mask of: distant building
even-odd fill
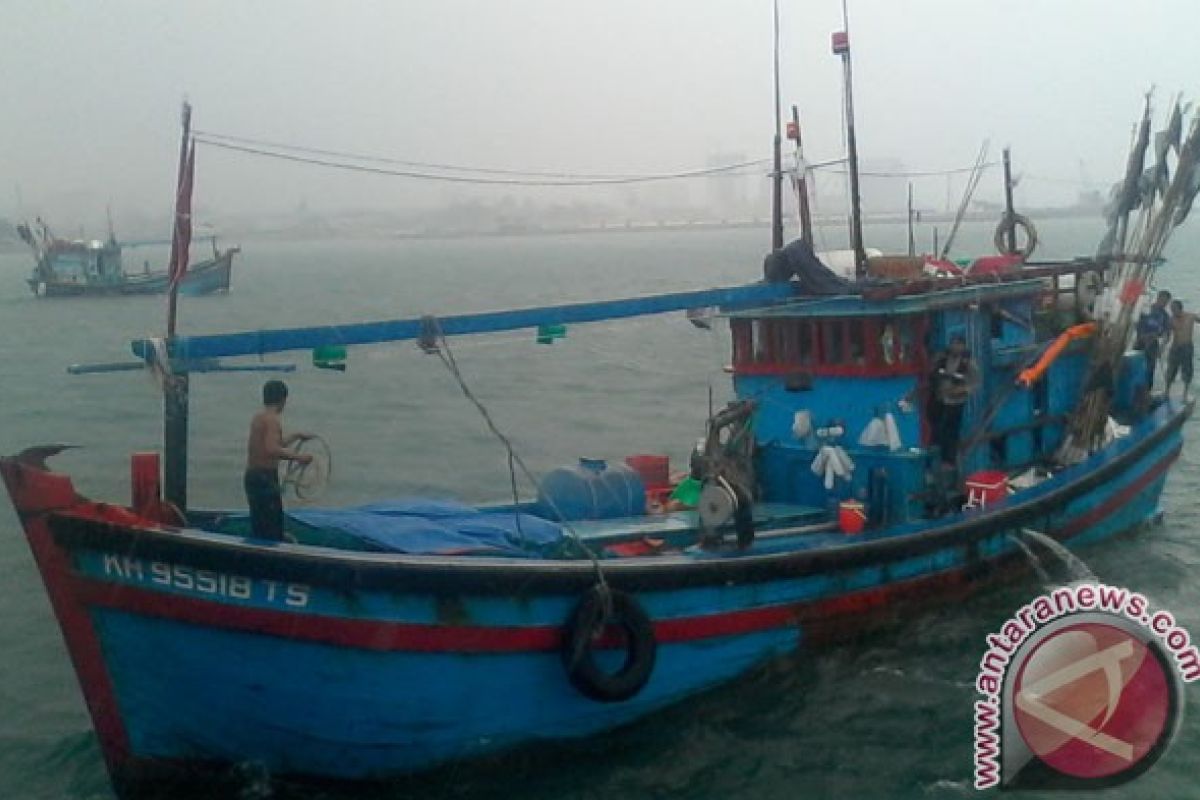
[[[753,216],[760,200],[761,185],[766,183],[762,174],[738,170],[716,173],[706,179],[706,211],[711,218],[718,219],[739,220]],[[743,163],[748,159],[743,152],[722,152],[711,155],[706,166],[714,168]]]
[[[906,169],[904,162],[898,159],[873,159],[863,161],[860,170],[860,192],[863,211],[868,214],[882,214],[905,213],[907,206],[907,189],[909,178],[902,176]]]
[[[908,178],[904,176],[906,169],[904,162],[898,159],[864,159],[859,166],[859,192],[862,210],[865,215],[882,215],[905,214],[907,207]],[[820,170],[816,175],[814,191],[819,192],[816,205],[819,215],[845,215],[849,206],[849,177],[844,164],[835,168]]]

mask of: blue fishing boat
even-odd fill
[[[142,272],[126,272],[123,262],[123,244],[112,235],[106,240],[65,240],[54,235],[46,224],[39,220],[35,229],[25,223],[18,226],[19,235],[32,249],[36,263],[27,281],[31,291],[39,297],[100,296],[167,293],[170,283],[167,271],[150,271],[148,263]],[[212,238],[212,257],[190,265],[182,280],[179,291],[183,294],[193,296],[227,292],[230,285],[233,258],[240,250],[236,247],[220,249]]]
[[[1128,225],[1149,135],[1148,108],[1103,257],[1040,263],[1016,253],[1012,202],[1006,210],[1007,252],[950,277],[920,257],[871,260],[855,230],[855,282],[833,275],[801,239],[768,255],[762,281],[728,288],[483,313],[196,336],[133,341],[136,364],[158,374],[164,392],[165,456],[134,454],[130,503],[87,499],[46,463],[62,446],[37,446],[0,461],[0,470],[58,618],[113,784],[128,796],[176,777],[226,779],[247,762],[293,779],[384,780],[537,742],[584,737],[621,726],[721,684],[767,662],[848,635],[907,606],[957,598],[1026,566],[1026,536],[1075,548],[1137,528],[1153,518],[1193,404],[1150,395],[1144,355],[1129,351],[1131,328],[1171,227],[1182,221],[1195,193],[1200,127],[1192,125],[1169,188],[1148,198],[1144,235]],[[692,410],[708,427],[680,480],[661,458],[639,454],[625,463],[588,460],[535,476],[475,401],[510,456],[514,498],[481,508],[444,500],[397,498],[351,508],[302,508],[288,514],[286,542],[257,540],[243,510],[198,510],[187,503],[188,391],[193,377],[212,370],[254,368],[228,360],[311,350],[317,366],[337,366],[349,350],[408,340],[442,361],[470,400],[474,398],[453,358],[456,338],[526,328],[551,341],[564,326],[713,307],[728,321],[734,401],[722,409]],[[531,478],[533,497],[516,493],[520,476]]]
[[[212,258],[189,264],[192,238],[191,208],[194,179],[194,151],[190,138],[190,106],[185,102],[183,109],[183,135],[175,200],[174,227],[172,232],[170,261],[166,270],[152,271],[147,260],[141,272],[126,273],[122,260],[123,246],[116,239],[110,215],[108,240],[65,240],[56,236],[40,217],[33,227],[24,222],[17,226],[18,235],[32,250],[36,264],[27,282],[34,295],[44,297],[64,297],[148,294],[170,294],[171,302],[168,328],[173,331],[175,299],[179,293],[188,296],[228,292],[233,258],[240,250],[236,247],[219,250],[215,236],[207,236],[212,245]],[[156,244],[150,241],[135,244]]]
[[[86,297],[139,294],[167,294],[170,282],[166,271],[151,271],[148,266],[141,272],[126,272],[122,259],[122,244],[110,235],[107,240],[66,240],[54,235],[42,222],[36,232],[27,224],[18,224],[17,231],[33,252],[37,263],[26,282],[37,297]],[[190,265],[180,285],[180,293],[191,296],[222,293],[229,290],[229,279],[233,271],[233,257],[240,252],[238,247],[217,249],[215,238],[212,242],[212,257]]]
[[[1045,278],[1019,275],[998,282],[961,285],[876,301],[860,295],[803,298],[795,281],[714,292],[439,319],[442,335],[621,316],[728,300],[737,402],[713,417],[698,473],[704,485],[697,508],[653,512],[647,508],[646,479],[623,465],[590,464],[544,475],[537,500],[481,508],[412,499],[346,509],[297,510],[289,515],[290,543],[269,543],[250,537],[245,513],[181,509],[158,499],[156,466],[127,507],[93,502],[43,463],[54,449],[34,448],[0,465],[58,617],[114,782],[124,792],[175,769],[220,771],[250,760],[279,775],[364,780],[386,778],[543,739],[579,737],[616,727],[731,679],[766,661],[856,630],[876,614],[892,614],[905,603],[961,595],[1024,564],[1022,532],[1030,528],[1073,548],[1135,528],[1153,517],[1192,406],[1162,400],[1138,406],[1145,375],[1140,353],[1125,357],[1111,411],[1128,428],[1075,464],[1056,464],[1096,341],[1086,336],[1069,345],[1030,390],[1005,391],[1038,348],[1036,309],[1046,300]],[[1007,395],[996,411],[969,403],[966,428],[986,421],[984,436],[969,438],[949,479],[929,439],[927,414],[901,400],[921,397],[933,351],[963,330],[981,366],[984,396]],[[181,373],[188,361],[302,348],[333,333],[310,329],[174,339],[174,368]],[[336,329],[350,343],[422,337],[428,318]],[[856,443],[874,420],[893,418],[899,445]],[[813,462],[832,451],[852,459],[854,470],[829,482]],[[862,530],[838,516],[861,497],[867,518]],[[1030,269],[1038,276],[1094,267],[1078,262]],[[797,432],[798,414],[812,423]]]

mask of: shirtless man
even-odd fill
[[[248,440],[244,487],[249,506],[253,533],[256,537],[279,541],[283,540],[283,511],[278,469],[280,460],[295,461],[305,465],[312,461],[312,456],[287,449],[293,443],[311,438],[310,434],[294,433],[285,437],[282,432],[281,417],[286,404],[287,387],[281,380],[270,380],[263,387],[263,407],[252,419]]]
[[[1168,355],[1166,378],[1166,392],[1169,399],[1171,387],[1177,374],[1182,374],[1184,387],[1183,400],[1190,400],[1190,388],[1193,378],[1193,366],[1194,356],[1193,333],[1197,318],[1196,314],[1184,312],[1182,302],[1174,299],[1171,303],[1171,343]]]

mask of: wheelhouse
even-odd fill
[[[1089,355],[1088,340],[1075,342],[1053,361],[1041,380],[1028,389],[1015,387],[1018,373],[1040,354],[1046,343],[1083,316],[1073,303],[1060,307],[1055,301],[1060,289],[1040,278],[983,284],[884,299],[856,296],[809,298],[770,308],[730,313],[733,382],[737,398],[757,403],[755,430],[759,487],[764,501],[831,508],[848,499],[864,500],[879,525],[921,519],[937,513],[933,499],[943,493],[931,413],[931,374],[936,358],[956,335],[964,338],[979,381],[963,411],[958,474],[951,481],[985,470],[1018,471],[1046,463],[1062,441],[1068,414],[1077,404]],[[830,482],[814,467],[823,447],[840,447],[855,465],[848,478]],[[1117,412],[1132,413],[1141,360],[1129,357],[1118,380]],[[875,419],[896,431],[890,446],[870,443],[862,437]]]

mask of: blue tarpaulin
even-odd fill
[[[515,514],[511,511],[483,511],[459,502],[418,498],[392,500],[345,508],[307,508],[288,511],[288,516],[299,523],[324,530],[334,530],[362,541],[369,549],[416,554],[466,554],[518,556],[537,556],[553,551],[565,538],[559,525],[529,514]]]

